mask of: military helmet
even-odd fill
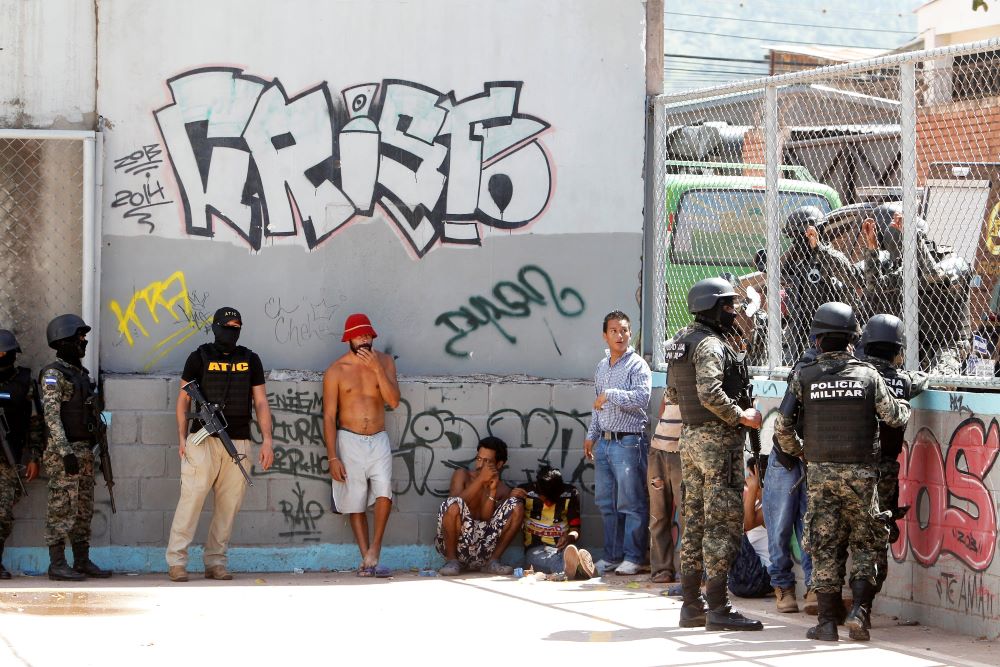
[[[693,314],[701,313],[713,309],[721,298],[738,296],[729,280],[719,277],[702,279],[695,283],[690,289],[687,296],[688,311]]]
[[[22,351],[14,335],[10,330],[0,329],[0,352],[4,352],[4,353],[12,351],[20,352]]]
[[[858,323],[853,309],[850,305],[840,302],[828,302],[819,307],[813,317],[809,333],[810,336],[832,333],[840,333],[858,335]]]
[[[902,321],[898,317],[888,314],[878,314],[869,319],[862,332],[861,341],[862,346],[872,343],[888,343],[901,346],[905,346],[906,339]]]
[[[85,334],[92,329],[86,324],[82,318],[74,314],[64,314],[56,317],[49,322],[46,332],[47,340],[50,347],[57,341],[74,336],[81,332]]]
[[[787,217],[782,229],[782,234],[787,237],[794,238],[802,236],[808,226],[821,227],[825,219],[824,213],[817,206],[801,206],[790,213]]]

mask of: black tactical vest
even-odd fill
[[[717,415],[703,406],[698,398],[695,367],[692,358],[694,351],[703,340],[709,337],[721,338],[714,334],[701,330],[694,330],[667,343],[666,360],[669,365],[668,380],[670,386],[676,389],[682,422],[686,425],[697,425],[720,420]],[[729,345],[723,341],[724,357],[722,388],[726,395],[735,401],[739,399],[747,384],[747,373],[745,363],[739,360]]]
[[[198,349],[203,363],[202,374],[199,384],[206,399],[221,406],[222,411],[228,423],[234,426],[245,426],[251,422],[252,389],[250,365],[251,351],[242,346],[237,346],[233,353],[226,355],[218,351],[214,344],[202,344]]]
[[[910,400],[911,395],[912,380],[908,373],[900,371],[892,365],[877,362],[873,364],[882,376],[891,394],[898,399]],[[890,427],[880,420],[879,425],[879,438],[881,446],[881,456],[883,460],[895,460],[901,452],[906,428]]]
[[[87,370],[66,363],[60,360],[56,361],[42,368],[39,374],[40,381],[45,382],[42,378],[48,370],[53,369],[64,375],[73,386],[74,390],[71,399],[61,402],[60,411],[61,421],[68,441],[88,441],[93,442],[93,419],[92,408],[87,405],[87,400],[94,395],[94,389]]]
[[[876,437],[878,428],[875,407],[875,383],[862,370],[870,365],[850,358],[839,363],[828,371],[818,361],[805,365],[799,375],[802,397],[803,440],[806,459],[811,462],[856,463],[874,463],[877,459]]]
[[[30,370],[24,367],[17,367],[14,373],[10,378],[0,381],[0,407],[3,411],[5,420],[9,430],[7,437],[16,461],[20,461],[27,436],[31,411],[31,390],[32,380]]]

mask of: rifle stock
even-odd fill
[[[760,430],[755,428],[745,427],[749,441],[750,451],[755,459],[756,472],[761,489],[763,489],[764,484],[761,465],[761,447]],[[740,401],[739,405],[742,409],[746,409],[754,407],[754,393],[752,381],[748,381]]]
[[[206,399],[201,391],[197,381],[192,381],[181,387],[194,403],[194,418],[198,419],[207,435],[218,437],[227,453],[238,467],[248,485],[252,487],[253,483],[241,462],[247,457],[238,452],[235,445],[226,430],[226,425],[224,415],[217,404],[211,403]]]
[[[107,436],[107,424],[104,418],[101,404],[96,395],[87,401],[91,407],[92,417],[92,428],[98,448],[99,463],[104,481],[109,494],[112,513],[116,513],[116,506],[113,489],[115,483]]]
[[[4,456],[12,470],[17,480],[23,495],[28,496],[24,483],[19,473],[16,459],[14,456],[7,437],[9,430],[4,410],[0,407],[0,446],[3,450]]]

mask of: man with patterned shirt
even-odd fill
[[[748,619],[731,607],[728,596],[727,581],[731,565],[737,554],[743,533],[743,500],[744,474],[742,456],[745,435],[741,427],[760,428],[762,414],[753,407],[740,409],[738,401],[748,382],[746,364],[725,340],[733,330],[737,313],[736,294],[729,282],[722,278],[708,278],[694,284],[687,296],[688,311],[695,316],[695,322],[682,330],[667,344],[668,378],[668,399],[679,404],[682,423],[680,450],[684,491],[683,509],[686,524],[681,543],[681,583],[683,598],[680,627],[704,627],[708,630],[762,630],[760,621]],[[707,576],[704,601],[699,593],[703,575]]]
[[[599,362],[595,375],[595,400],[584,446],[585,456],[595,462],[595,501],[602,515],[604,538],[604,556],[595,566],[601,574],[610,569],[621,575],[635,575],[645,561],[648,547],[649,502],[646,487],[648,446],[647,427],[647,411],[651,393],[652,373],[646,361],[629,346],[631,336],[630,321],[626,313],[616,310],[605,316],[603,323],[603,337],[608,346],[607,356]]]
[[[581,524],[579,491],[574,485],[564,483],[561,470],[546,466],[539,470],[536,481],[522,484],[512,490],[511,497],[522,500],[525,504],[523,526],[525,550],[525,560],[534,571],[549,574],[564,573],[567,579],[588,579],[594,577],[595,565],[588,551],[574,546],[580,537]]]
[[[804,365],[790,376],[775,432],[779,446],[788,454],[807,458],[808,506],[804,540],[813,560],[813,585],[818,601],[818,624],[807,631],[807,639],[838,641],[837,626],[844,612],[841,591],[849,546],[851,553],[850,583],[854,605],[846,619],[851,639],[868,641],[868,609],[874,594],[879,549],[884,550],[887,531],[878,507],[876,466],[880,455],[879,420],[892,427],[904,427],[911,413],[907,402],[894,397],[875,368],[854,358],[851,348],[858,335],[858,323],[850,305],[832,301],[821,306],[814,315],[810,331],[820,353],[815,361]],[[801,419],[802,435],[800,439],[795,426]]]
[[[48,345],[56,350],[57,360],[43,368],[40,374],[41,395],[48,438],[42,462],[48,479],[48,504],[44,537],[50,553],[49,579],[66,581],[81,581],[88,577],[105,578],[113,574],[98,567],[89,558],[89,544],[94,504],[95,471],[93,448],[95,443],[93,434],[95,414],[91,405],[97,390],[82,362],[87,345],[86,334],[92,329],[76,314],[66,314],[55,317],[47,326]],[[68,567],[64,551],[67,537],[71,543],[74,559],[73,568]]]

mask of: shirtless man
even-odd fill
[[[474,471],[459,469],[453,473],[448,497],[440,506],[435,547],[445,557],[446,563],[438,572],[443,576],[454,576],[460,574],[462,568],[479,568],[486,573],[504,575],[512,573],[513,567],[501,564],[498,560],[520,531],[524,512],[523,499],[512,495],[509,487],[500,480],[500,472],[507,460],[507,446],[501,439],[491,436],[481,440],[478,445]]]
[[[352,314],[347,318],[342,341],[350,344],[350,350],[332,363],[324,374],[323,389],[324,438],[327,450],[335,512],[349,515],[352,529],[362,557],[357,576],[389,576],[389,570],[378,566],[383,537],[392,503],[391,479],[392,461],[391,446],[385,428],[385,406],[395,409],[399,405],[400,395],[392,356],[372,349],[372,341],[377,335],[365,314]],[[366,509],[374,502],[374,533],[370,541]]]

